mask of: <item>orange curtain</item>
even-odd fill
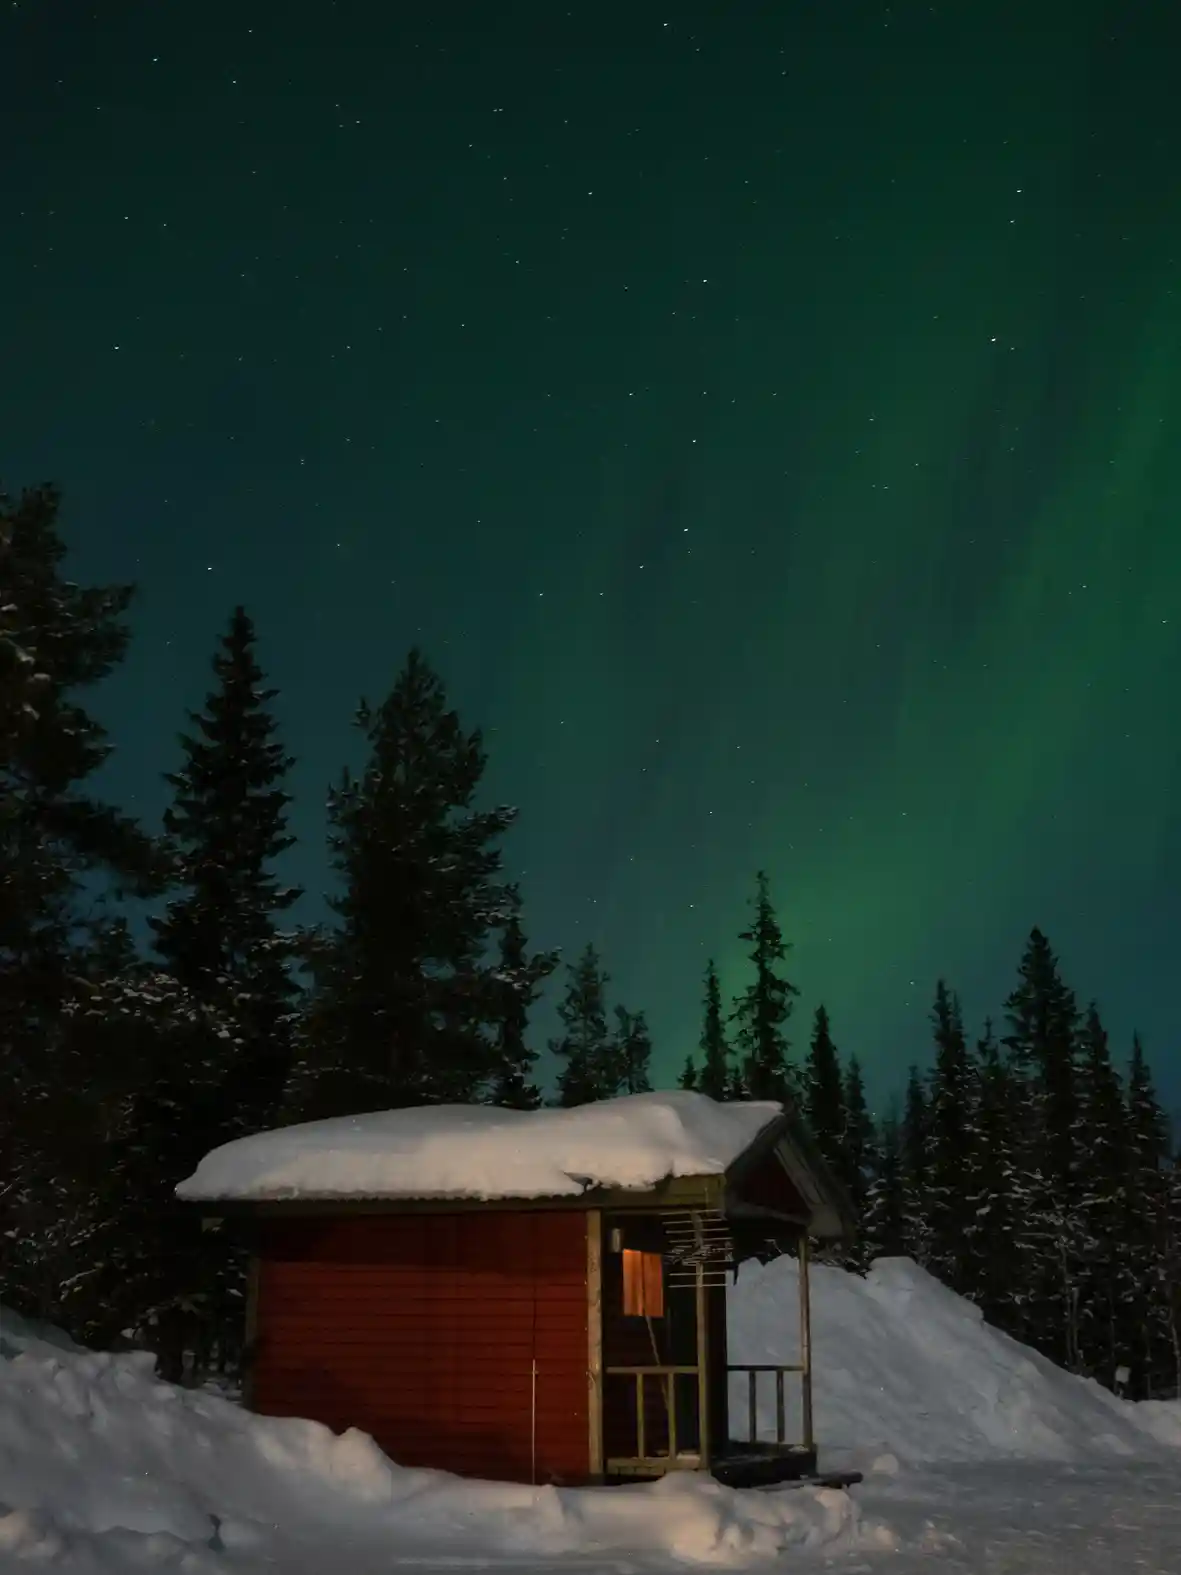
[[[660,1254],[629,1249],[623,1249],[623,1311],[625,1316],[639,1316],[653,1318],[664,1317],[662,1258]]]

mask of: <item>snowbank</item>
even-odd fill
[[[41,1352],[57,1350],[79,1353],[83,1349],[65,1332],[47,1323],[28,1320],[0,1304],[0,1359],[13,1357],[26,1351]]]
[[[1068,1462],[1147,1454],[1181,1443],[1181,1404],[1135,1404],[1119,1399],[1093,1381],[1069,1375],[1037,1353],[984,1323],[977,1308],[948,1290],[908,1259],[881,1259],[865,1279],[818,1264],[812,1268],[815,1424],[824,1459],[855,1457],[862,1464],[885,1451],[902,1463],[959,1463],[1017,1459]],[[795,1260],[784,1258],[765,1266],[743,1266],[727,1310],[732,1361],[783,1362],[798,1360],[798,1281]],[[760,1434],[774,1438],[773,1393],[768,1389],[760,1404]],[[746,1424],[746,1391],[736,1388],[731,1401],[733,1423]]]
[[[176,1192],[186,1199],[274,1199],[298,1197],[437,1198],[519,1198],[575,1196],[595,1186],[648,1189],[666,1178],[723,1173],[782,1110],[775,1102],[721,1104],[693,1091],[628,1096],[568,1110],[510,1111],[481,1106],[420,1107],[301,1124],[234,1141],[208,1154]]]
[[[1070,1375],[982,1323],[976,1311],[906,1260],[884,1260],[866,1280],[818,1265],[814,1271],[815,1415],[824,1464],[851,1457],[869,1473],[865,1488],[848,1493],[809,1489],[737,1492],[685,1473],[648,1487],[582,1491],[468,1482],[439,1473],[401,1469],[357,1431],[338,1436],[314,1422],[255,1418],[221,1398],[162,1385],[145,1356],[81,1352],[61,1334],[0,1315],[0,1572],[34,1567],[81,1575],[126,1575],[139,1570],[190,1575],[323,1575],[347,1557],[350,1575],[387,1575],[391,1565],[529,1563],[538,1573],[562,1560],[645,1560],[645,1567],[757,1565],[789,1553],[827,1559],[903,1547],[923,1556],[947,1543],[923,1518],[903,1535],[861,1514],[857,1502],[867,1497],[904,1528],[914,1490],[890,1478],[920,1464],[919,1485],[958,1463],[977,1483],[1003,1472],[1003,1507],[1011,1516],[1026,1466],[1039,1476],[1066,1464],[1072,1481],[1115,1464],[1129,1482],[1153,1473],[1171,1483],[1181,1443],[1181,1405],[1133,1405]],[[729,1300],[731,1347],[735,1360],[794,1361],[797,1337],[795,1264],[785,1258],[763,1269],[745,1268]],[[977,1517],[984,1540],[1002,1501],[1000,1487]],[[1038,1548],[1054,1530],[1053,1519],[1037,1528]],[[733,1418],[745,1416],[738,1393]]]
[[[886,1528],[864,1524],[853,1499],[846,1493],[808,1489],[746,1494],[685,1474],[655,1485],[612,1490],[561,1490],[463,1481],[445,1474],[401,1469],[386,1459],[366,1435],[354,1431],[338,1436],[316,1422],[255,1418],[216,1396],[179,1390],[154,1379],[150,1357],[64,1351],[32,1337],[25,1349],[0,1363],[0,1567],[66,1568],[72,1575],[172,1569],[191,1575],[280,1569],[284,1575],[324,1575],[347,1549],[351,1575],[388,1570],[391,1563],[540,1560],[578,1555],[636,1557],[722,1567],[761,1562],[793,1549],[834,1553],[894,1545]]]

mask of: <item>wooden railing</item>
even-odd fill
[[[677,1412],[676,1379],[683,1376],[699,1377],[699,1368],[695,1365],[648,1365],[644,1366],[611,1366],[604,1369],[605,1377],[632,1377],[635,1381],[635,1398],[637,1437],[635,1464],[644,1465],[666,1460],[671,1464],[677,1460],[681,1453],[677,1433]],[[645,1402],[645,1384],[648,1379],[660,1380],[663,1384],[668,1436],[668,1448],[665,1453],[651,1455],[647,1454],[647,1424]]]
[[[758,1443],[758,1376],[769,1372],[775,1376],[776,1445],[780,1448],[812,1448],[812,1430],[810,1396],[807,1369],[803,1364],[767,1364],[729,1363],[727,1369],[728,1375],[746,1373],[748,1381],[747,1390],[748,1431],[747,1442],[753,1446]],[[799,1374],[802,1382],[803,1414],[803,1438],[800,1444],[788,1445],[786,1423],[785,1378],[786,1374]]]

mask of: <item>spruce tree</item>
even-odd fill
[[[857,1056],[852,1056],[849,1062],[843,1087],[844,1127],[837,1153],[836,1173],[847,1193],[858,1221],[864,1219],[876,1157],[876,1132],[866,1098],[863,1074]]]
[[[1127,1357],[1132,1370],[1132,1393],[1140,1399],[1159,1396],[1162,1375],[1176,1365],[1171,1348],[1172,1315],[1164,1270],[1168,1259],[1170,1186],[1168,1129],[1139,1033],[1133,1039],[1126,1089],[1127,1177],[1125,1186],[1123,1232],[1126,1252],[1125,1309],[1132,1345]]]
[[[305,1116],[333,1115],[421,1103],[472,1101],[488,1088],[498,1071],[496,1029],[504,1001],[505,973],[491,950],[511,915],[511,901],[500,877],[500,840],[516,820],[514,809],[474,807],[486,763],[480,732],[466,732],[446,698],[442,680],[414,649],[389,696],[376,710],[363,701],[355,719],[369,752],[360,776],[347,771],[329,797],[330,850],[343,890],[329,902],[339,921],[308,948],[316,990],[302,1035],[296,1108]]]
[[[652,1046],[644,1012],[632,1013],[622,1006],[616,1006],[615,1011],[617,1026],[615,1044],[615,1057],[618,1068],[618,1091],[625,1094],[635,1094],[651,1092],[650,1069]]]
[[[1161,1221],[1162,1228],[1158,1246],[1155,1292],[1164,1313],[1165,1351],[1154,1370],[1154,1382],[1150,1385],[1138,1384],[1135,1389],[1141,1394],[1154,1393],[1181,1398],[1181,1162],[1174,1154],[1164,1174]]]
[[[829,1016],[825,1007],[821,1004],[816,1010],[809,1050],[804,1072],[804,1108],[810,1130],[823,1156],[837,1174],[843,1167],[848,1117],[846,1094],[838,1052],[831,1036]]]
[[[489,1096],[493,1105],[526,1110],[536,1109],[543,1103],[533,1077],[538,1054],[528,1046],[526,1039],[530,1009],[538,997],[542,983],[554,971],[558,959],[555,953],[530,955],[520,918],[520,891],[513,886],[508,888],[508,917],[501,935],[500,968],[504,986],[500,1012],[496,1029],[496,1068]]]
[[[901,1167],[903,1184],[904,1236],[907,1255],[924,1267],[928,1262],[930,1249],[930,1225],[928,1213],[928,1192],[930,1176],[929,1147],[929,1111],[926,1090],[918,1067],[909,1067],[900,1132]]]
[[[902,1156],[901,1124],[895,1109],[882,1120],[876,1161],[868,1188],[859,1249],[867,1269],[877,1257],[903,1256],[906,1252],[906,1211]]]
[[[1075,1062],[1079,1015],[1074,996],[1062,979],[1057,959],[1045,935],[1035,927],[1031,932],[1019,966],[1019,983],[1005,1003],[1008,1031],[1004,1040],[1014,1072],[1025,1082],[1029,1096],[1026,1108],[1024,1161],[1042,1172],[1050,1186],[1069,1198],[1074,1192],[1074,1134],[1077,1109]]]
[[[679,1088],[686,1091],[699,1091],[698,1082],[698,1071],[692,1054],[687,1056],[678,1081]]]
[[[132,956],[67,1006],[62,1031],[63,1045],[79,1063],[100,1069],[94,1082],[101,1121],[74,1163],[86,1165],[89,1203],[84,1219],[71,1222],[73,1267],[61,1300],[67,1326],[101,1349],[128,1330],[157,1351],[163,1377],[180,1379],[182,1344],[233,1360],[243,1338],[247,1260],[204,1232],[196,1215],[176,1209],[172,1188],[192,1170],[209,1146],[224,1071],[212,1047],[236,1042],[236,1024],[163,970]]]
[[[942,979],[938,981],[931,1019],[936,1043],[927,1116],[927,1186],[925,1210],[929,1227],[929,1268],[947,1285],[963,1295],[970,1289],[971,1277],[969,1255],[972,1209],[967,1190],[973,1167],[973,1116],[970,1104],[971,1062],[964,1030],[960,1002]]]
[[[175,857],[175,885],[180,889],[161,916],[150,919],[157,951],[169,973],[199,1001],[225,1015],[234,1026],[232,1042],[210,1046],[221,1059],[213,1108],[206,1112],[208,1146],[274,1123],[290,1072],[290,1024],[295,988],[290,969],[294,940],[280,931],[279,920],[301,893],[279,882],[273,865],[294,843],[286,828],[290,798],[282,786],[293,761],[280,744],[271,707],[277,691],[267,687],[255,654],[255,630],[243,607],[237,607],[213,663],[215,684],[201,713],[190,713],[191,730],[180,737],[184,764],[166,778],[174,793],[164,821]]]
[[[749,957],[755,976],[736,1001],[730,1019],[736,1023],[735,1046],[742,1089],[748,1099],[796,1102],[799,1082],[790,1060],[790,1048],[786,1028],[798,989],[779,971],[788,951],[771,899],[767,874],[758,871],[752,923],[739,936],[750,945]]]
[[[1076,1371],[1080,1365],[1078,1314],[1083,1225],[1078,1209],[1080,1182],[1075,1145],[1078,1099],[1076,1062],[1079,1016],[1075,998],[1062,979],[1057,959],[1042,931],[1032,930],[1020,963],[1018,984],[1005,1003],[1009,1031],[1004,1041],[1020,1097],[1015,1152],[1024,1197],[1022,1213],[1029,1245],[1028,1339],[1053,1360]]]
[[[605,992],[608,977],[592,944],[588,944],[580,956],[567,967],[567,989],[557,1009],[563,1033],[550,1041],[549,1050],[561,1064],[557,1082],[558,1102],[562,1107],[572,1107],[612,1097],[619,1091],[619,1070],[617,1046],[608,1026]]]
[[[1119,1075],[1111,1061],[1108,1037],[1095,1002],[1087,1008],[1080,1038],[1076,1146],[1082,1161],[1078,1204],[1085,1257],[1081,1269],[1080,1312],[1080,1352],[1083,1368],[1111,1387],[1115,1372],[1134,1345],[1132,1331],[1143,1313],[1143,1298],[1127,1273],[1123,1219],[1129,1156],[1127,1118]]]
[[[699,1073],[693,1086],[714,1100],[723,1101],[730,1097],[733,1073],[730,1048],[726,1038],[720,986],[715,963],[711,958],[706,967],[702,1028],[699,1046],[701,1060]]]
[[[99,1094],[105,1069],[82,1061],[79,1047],[66,1045],[64,1013],[86,996],[102,971],[103,892],[150,894],[159,872],[154,846],[130,818],[101,803],[92,792],[92,780],[112,752],[105,731],[83,704],[83,697],[118,666],[126,651],[131,587],[81,587],[63,575],[64,546],[58,528],[60,500],[55,488],[43,487],[0,499],[0,1087],[0,1152],[5,1155],[0,1201],[5,1236],[5,1300],[53,1317],[57,1290],[77,1266],[57,1255],[58,1225],[91,1206],[74,1157],[102,1122]],[[56,1224],[46,1221],[46,1200],[52,1198]]]
[[[971,1150],[966,1189],[970,1221],[967,1231],[970,1264],[967,1293],[980,1306],[985,1319],[1020,1338],[1027,1326],[1027,1242],[1026,1201],[1020,1183],[1013,1148],[1017,1094],[1009,1064],[1002,1058],[990,1018],[976,1044],[972,1102],[977,1139]]]

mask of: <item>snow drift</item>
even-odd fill
[[[1181,1447],[1181,1404],[1135,1404],[1119,1399],[1097,1383],[1068,1374],[1036,1352],[985,1323],[977,1307],[946,1289],[908,1258],[878,1259],[865,1279],[819,1264],[811,1268],[815,1426],[823,1457],[867,1462],[882,1451],[907,1464],[946,1464],[1018,1459],[1067,1462],[1146,1454],[1165,1446]],[[781,1258],[765,1266],[743,1266],[727,1312],[733,1361],[793,1362],[799,1349],[797,1268],[794,1259]],[[767,1394],[760,1405],[759,1435],[774,1438],[773,1396]],[[738,1388],[731,1399],[732,1424],[745,1421],[745,1396]]]
[[[443,1474],[398,1468],[357,1431],[338,1436],[316,1423],[253,1417],[221,1398],[159,1383],[146,1356],[82,1352],[65,1337],[2,1313],[0,1317],[0,1570],[36,1567],[84,1575],[173,1570],[190,1575],[322,1574],[347,1556],[351,1575],[375,1575],[395,1564],[514,1562],[537,1565],[574,1556],[720,1566],[757,1564],[786,1553],[833,1555],[897,1547],[897,1534],[859,1514],[858,1494],[808,1489],[736,1492],[688,1474],[640,1488],[582,1491],[467,1482]],[[815,1417],[824,1462],[852,1457],[879,1480],[911,1464],[1154,1459],[1172,1464],[1181,1441],[1181,1406],[1134,1406],[1067,1374],[984,1324],[973,1309],[906,1260],[884,1260],[864,1280],[823,1266],[814,1269]],[[792,1361],[797,1341],[795,1264],[783,1259],[762,1269],[744,1269],[729,1303],[735,1360]]]
[[[610,1490],[567,1490],[464,1481],[439,1472],[401,1469],[384,1457],[368,1436],[354,1430],[339,1436],[316,1422],[254,1417],[217,1396],[178,1389],[155,1380],[150,1356],[83,1353],[4,1314],[6,1356],[0,1360],[0,1570],[26,1564],[83,1575],[151,1569],[195,1575],[280,1569],[284,1575],[319,1575],[337,1565],[346,1547],[352,1575],[388,1570],[392,1562],[542,1561],[577,1555],[644,1557],[699,1565],[732,1566],[773,1559],[789,1549],[837,1552],[894,1545],[886,1528],[865,1523],[848,1493],[808,1489],[745,1494],[685,1473],[654,1485]]]

